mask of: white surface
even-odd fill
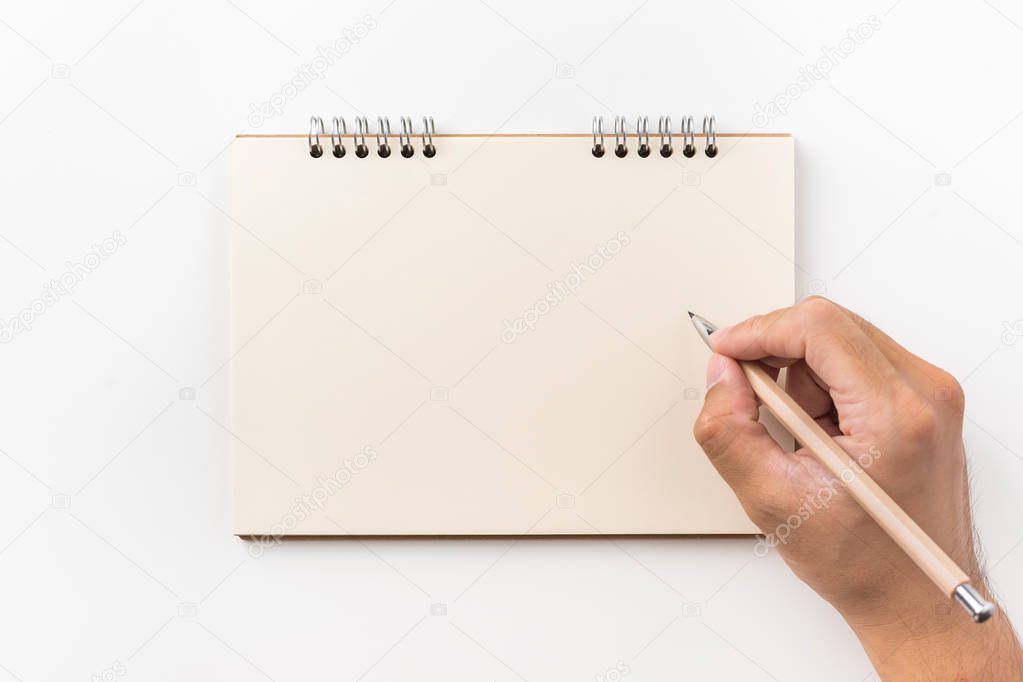
[[[249,126],[250,103],[266,100],[323,46],[371,14],[376,27],[260,131],[304,131],[309,113],[434,114],[439,129],[471,131],[587,130],[591,114],[717,113],[720,130],[750,129],[755,104],[769,101],[800,75],[798,70],[875,13],[882,27],[766,127],[797,135],[798,258],[804,291],[813,287],[861,311],[912,349],[954,372],[966,385],[977,519],[996,587],[1010,613],[1023,620],[1023,422],[1016,417],[1023,345],[1002,327],[1023,319],[1019,150],[1023,137],[1023,91],[1016,87],[1023,50],[1023,12],[1008,2],[791,3],[786,6],[705,2],[497,3],[253,3],[129,1],[98,4],[4,3],[0,6],[0,188],[1,318],[11,318],[40,295],[44,283],[118,229],[127,241],[1,349],[0,583],[4,599],[0,679],[161,679],[444,679],[594,679],[621,664],[630,668],[624,679],[866,679],[872,670],[839,617],[790,575],[776,556],[754,558],[751,540],[308,541],[270,547],[257,558],[229,534],[226,410],[226,217],[226,144]],[[557,64],[572,64],[573,78],[555,78]],[[195,387],[195,400],[179,400],[182,387]],[[952,185],[935,185],[938,173],[950,173]],[[446,615],[429,615],[433,603],[446,604]]]

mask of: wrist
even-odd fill
[[[954,602],[938,594],[932,588],[929,597],[889,605],[888,610],[846,617],[882,680],[982,680],[1023,679],[1023,653],[1010,623],[998,607],[990,620],[978,625]],[[990,596],[985,589],[979,588],[989,600]]]

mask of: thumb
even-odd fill
[[[759,421],[759,410],[755,395],[738,362],[728,357],[715,354],[710,359],[707,372],[708,388],[702,410],[694,424],[694,435],[713,465],[737,495],[754,521],[765,511],[778,508],[778,501],[784,494],[788,457]]]

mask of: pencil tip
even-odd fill
[[[691,319],[695,316],[693,312],[689,311],[687,311],[689,316]]]

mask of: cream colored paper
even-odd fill
[[[626,158],[591,156],[589,136],[436,137],[437,157],[400,157],[356,159],[351,146],[343,159],[309,157],[305,137],[238,137],[231,149],[231,430],[234,436],[234,531],[240,535],[716,534],[756,531],[692,438],[692,424],[701,404],[708,351],[690,325],[687,308],[722,324],[793,301],[794,155],[791,137],[720,137],[718,157],[639,158],[634,147]]]

